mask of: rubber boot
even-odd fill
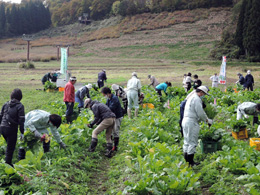
[[[131,109],[127,109],[127,113],[129,118],[131,118]]]
[[[188,161],[188,154],[186,153],[184,153],[184,158],[187,163]]]
[[[258,124],[258,117],[253,117],[253,126],[256,124]]]
[[[137,107],[135,110],[135,117],[139,116],[138,115],[138,113],[139,109]]]
[[[98,139],[96,138],[92,138],[91,144],[88,150],[88,152],[94,152],[96,148],[98,141]]]
[[[114,148],[113,146],[112,151],[118,151],[119,138],[117,137],[115,137],[114,140]]]
[[[44,153],[50,152],[50,141],[47,143],[46,144],[44,140],[43,142],[43,145]]]
[[[112,156],[113,151],[112,150],[113,144],[111,143],[107,143],[107,149],[105,155],[106,157],[111,158]]]
[[[68,124],[71,124],[72,120],[71,121],[71,116],[66,116],[66,120]]]
[[[195,163],[194,160],[194,154],[189,154],[191,155],[187,155],[187,157],[189,164],[191,167],[199,165],[201,163]]]
[[[26,152],[24,148],[22,147],[20,147],[18,153],[18,159],[19,161],[25,159]]]

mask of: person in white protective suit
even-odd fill
[[[194,162],[194,155],[196,152],[196,148],[198,144],[198,140],[200,127],[199,123],[202,121],[206,122],[211,125],[213,121],[207,117],[207,116],[203,108],[201,97],[207,94],[208,94],[209,89],[205,86],[200,86],[187,100],[184,111],[184,117],[182,123],[184,139],[183,152],[184,150],[184,157],[191,167],[198,164]]]
[[[216,72],[214,75],[210,77],[210,79],[212,82],[212,87],[215,88],[213,87],[218,87],[219,78]]]
[[[251,115],[255,116],[253,118],[253,125],[258,123],[258,116],[260,113],[260,104],[258,104],[251,102],[245,102],[243,103],[239,105],[238,104],[237,111],[237,120],[239,120],[243,118],[243,116],[246,118],[250,117],[247,115]]]
[[[135,117],[139,116],[138,115],[139,105],[138,100],[141,94],[141,83],[137,76],[137,73],[135,72],[132,73],[132,78],[128,81],[127,86],[127,93],[128,107],[127,114],[128,112],[128,117],[131,118],[131,110],[134,106],[135,110]]]

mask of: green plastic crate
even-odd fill
[[[212,153],[217,151],[218,147],[218,142],[206,141],[201,141],[201,145],[202,153]]]

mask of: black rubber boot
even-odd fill
[[[258,124],[258,117],[253,117],[253,126],[256,124]]]
[[[112,150],[113,151],[118,151],[119,138],[117,137],[115,137],[114,140],[114,146]]]
[[[43,145],[44,153],[50,152],[50,141],[47,143],[46,144],[44,140],[43,142]]]
[[[98,142],[98,139],[96,138],[92,138],[91,144],[88,150],[88,152],[94,152]]]
[[[111,143],[107,143],[107,149],[105,155],[106,157],[111,158],[112,156],[112,154],[113,150],[112,152],[113,144]]]
[[[187,163],[188,161],[188,154],[186,153],[184,153],[184,158]]]
[[[18,159],[19,161],[25,159],[26,152],[24,148],[22,147],[20,147],[18,153]]]
[[[72,123],[72,119],[71,116],[66,116],[66,118],[67,124],[71,124]]]
[[[187,155],[187,157],[189,164],[191,167],[199,165],[201,163],[195,163],[194,160],[194,154],[190,154],[192,155]]]

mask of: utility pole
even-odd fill
[[[60,45],[56,45],[57,49],[57,61],[59,61],[59,55]]]
[[[27,41],[27,61],[30,61],[30,41],[34,40],[33,39],[33,37],[34,36],[30,35],[23,34],[22,39],[22,40]]]

